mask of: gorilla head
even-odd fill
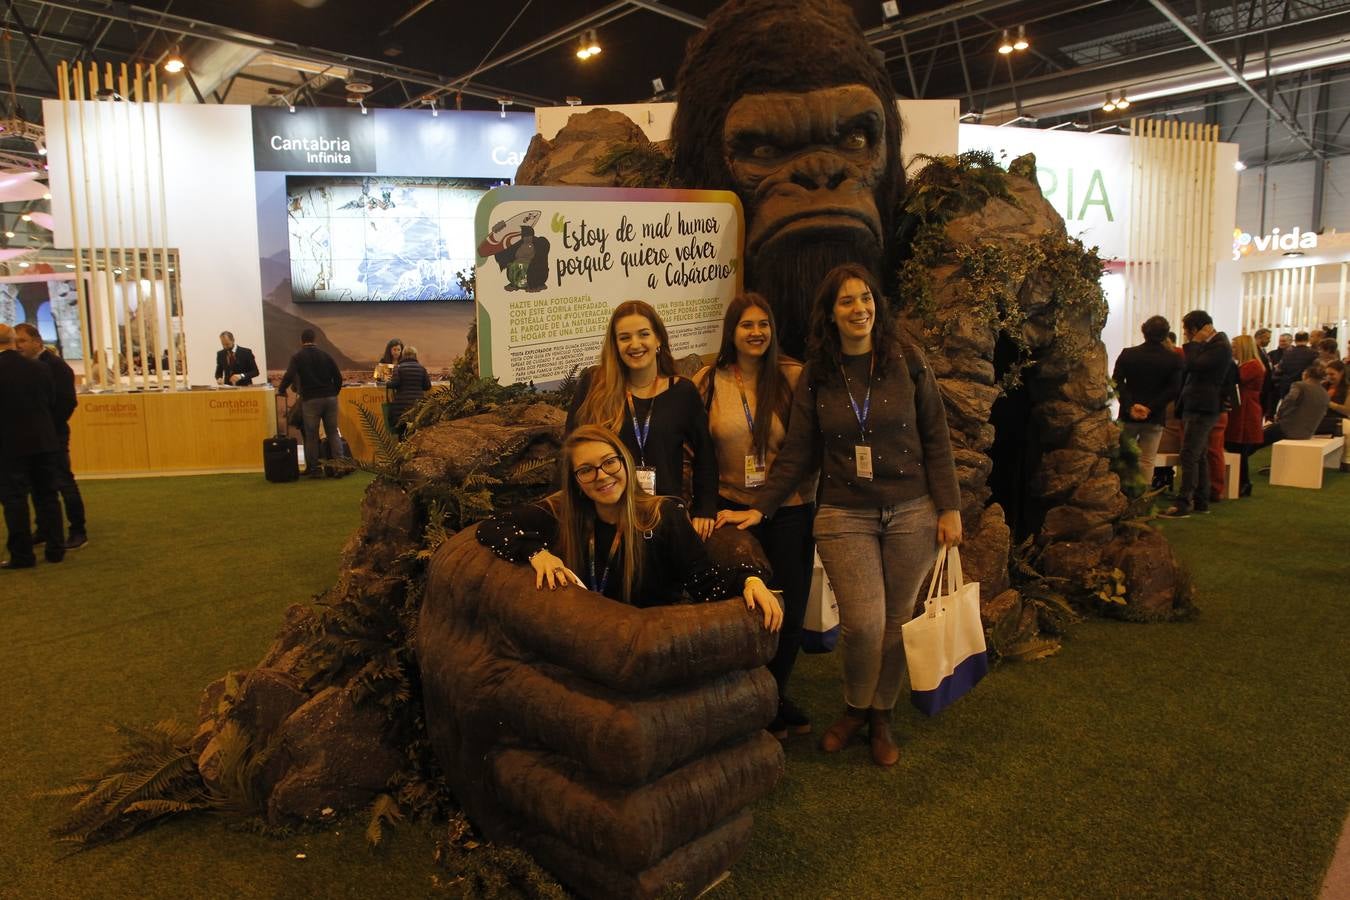
[[[835,0],[730,0],[708,20],[707,28],[692,41],[679,75],[679,101],[673,126],[675,179],[688,187],[735,189],[742,201],[747,218],[746,259],[748,286],[770,297],[785,351],[801,356],[810,300],[821,277],[840,262],[857,262],[877,270],[904,175],[899,153],[901,126],[890,79],[847,6]]]

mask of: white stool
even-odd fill
[[[1237,454],[1224,452],[1225,466],[1225,486],[1224,495],[1225,499],[1239,499],[1240,491],[1239,479],[1241,456]],[[1158,453],[1155,458],[1155,467],[1171,467],[1179,469],[1180,461],[1180,453]],[[1178,487],[1180,483],[1180,476],[1179,471],[1176,477]]]
[[[1305,440],[1286,439],[1274,443],[1272,451],[1270,481],[1272,485],[1317,489],[1322,488],[1324,468],[1338,468],[1342,449],[1347,441],[1345,437],[1320,436]]]

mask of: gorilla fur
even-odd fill
[[[865,84],[879,97],[884,108],[888,171],[876,194],[885,236],[891,235],[896,203],[903,188],[904,172],[900,160],[901,126],[894,89],[878,53],[868,43],[850,8],[837,0],[731,0],[709,17],[706,28],[691,41],[678,76],[678,104],[672,128],[674,180],[678,185],[703,188],[731,187],[734,183],[723,152],[723,124],[730,106],[743,95],[781,91],[798,92],[850,84]]]

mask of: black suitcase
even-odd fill
[[[275,436],[263,440],[263,450],[264,472],[267,482],[281,483],[297,481],[300,477],[296,439],[287,434],[284,428]],[[283,415],[281,422],[287,422],[287,416]]]

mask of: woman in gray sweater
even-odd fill
[[[812,309],[807,362],[794,396],[787,436],[762,488],[746,512],[723,510],[718,519],[748,529],[774,513],[805,476],[819,467],[821,483],[813,534],[840,608],[846,711],[823,735],[822,750],[835,753],[851,743],[863,725],[868,723],[872,756],[877,765],[892,766],[900,755],[889,725],[906,670],[901,625],[910,619],[917,591],[934,561],[938,545],[961,542],[960,497],[943,405],[934,376],[917,347],[902,346],[896,326],[872,275],[860,265],[841,265],[823,280]]]

